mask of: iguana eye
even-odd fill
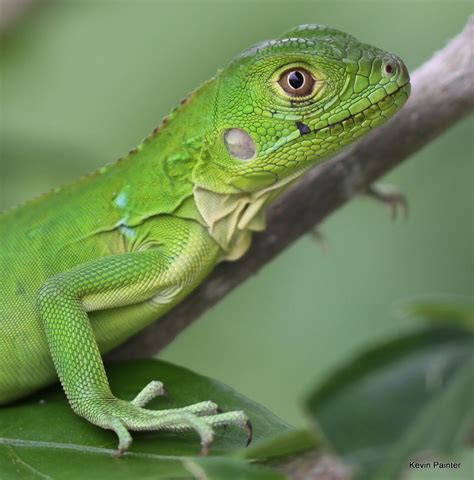
[[[290,69],[283,72],[279,78],[278,82],[282,89],[288,94],[294,97],[302,97],[310,95],[313,91],[316,82],[310,72],[303,68],[296,69]]]

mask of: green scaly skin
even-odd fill
[[[179,409],[156,411],[143,408],[146,402],[164,392],[161,382],[151,382],[131,403],[116,398],[110,390],[101,356],[164,314],[200,284],[219,261],[237,259],[247,251],[253,232],[265,228],[265,207],[300,175],[379,125],[400,109],[407,99],[410,91],[408,72],[400,59],[336,30],[314,24],[295,28],[278,39],[253,46],[185,99],[142,144],[123,159],[73,183],[0,215],[0,264],[3,277],[0,288],[0,405],[27,395],[59,378],[73,411],[94,424],[118,433],[120,453],[131,445],[130,430],[196,430],[206,451],[213,438],[213,427],[232,424],[251,429],[245,412],[220,413],[215,404],[209,401]],[[304,85],[315,85],[305,96],[296,97],[281,86],[280,80],[292,69],[309,73]]]

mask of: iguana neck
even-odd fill
[[[227,194],[217,193],[198,186],[194,186],[194,201],[204,224],[208,229],[209,233],[221,247],[224,252],[224,260],[236,260],[243,256],[250,246],[253,232],[262,231],[266,226],[266,207],[271,203],[293,182],[305,172],[298,172],[293,175],[285,178],[260,191],[248,193],[244,192]]]

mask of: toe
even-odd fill
[[[250,444],[253,438],[253,428],[252,424],[250,420],[247,420],[245,423],[244,428],[247,434],[247,439],[246,446],[247,448]]]

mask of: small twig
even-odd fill
[[[386,124],[372,132],[350,150],[345,151],[332,160],[312,170],[294,187],[283,196],[269,210],[267,232],[255,236],[251,250],[238,262],[221,264],[201,286],[171,312],[154,324],[150,326],[109,355],[109,359],[124,359],[148,357],[155,354],[175,338],[177,334],[234,288],[264,265],[293,242],[358,193],[364,191],[376,180],[474,110],[474,48],[474,19],[471,17],[463,31],[444,48],[413,73],[412,80],[412,95],[404,108]]]

